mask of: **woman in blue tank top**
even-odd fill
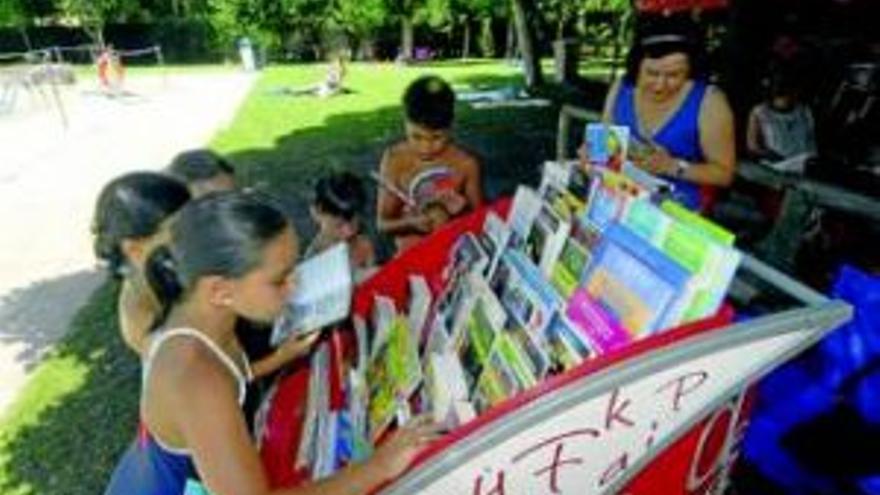
[[[395,432],[366,463],[350,465],[336,476],[294,489],[270,490],[256,449],[249,436],[240,406],[251,371],[235,333],[236,320],[243,318],[258,322],[270,322],[279,314],[290,289],[290,278],[297,256],[297,237],[287,217],[266,197],[257,193],[225,192],[202,197],[187,204],[172,223],[170,246],[159,248],[148,264],[154,289],[169,306],[161,329],[151,337],[144,356],[141,403],[141,426],[138,438],[121,459],[107,488],[105,495],[181,495],[198,480],[213,495],[365,494],[400,474],[424,445],[435,437],[433,426],[418,421]]]
[[[629,127],[637,145],[632,154],[634,163],[650,172],[670,178],[676,186],[677,199],[692,209],[706,211],[711,207],[716,188],[728,186],[733,180],[736,160],[734,128],[732,112],[724,94],[717,88],[702,80],[700,52],[695,35],[680,34],[689,30],[678,27],[655,25],[644,26],[629,53],[625,77],[613,85],[606,99],[603,115],[604,121]]]

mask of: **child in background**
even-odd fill
[[[146,267],[148,260],[159,247],[167,241],[167,230],[165,226],[169,220],[190,198],[186,186],[175,179],[153,172],[134,172],[122,176],[112,181],[103,188],[97,200],[91,229],[96,257],[106,264],[111,275],[118,278],[121,283],[118,301],[119,329],[126,345],[137,354],[142,354],[151,331],[155,326],[160,313],[162,302],[150,287]]]
[[[208,149],[196,149],[180,153],[173,160],[166,170],[169,174],[187,185],[193,198],[199,197],[210,192],[233,190],[236,186],[234,168],[227,160],[218,154]]]
[[[438,76],[425,76],[413,82],[405,92],[404,99],[406,139],[385,150],[380,167],[380,187],[377,197],[377,227],[380,232],[393,236],[399,253],[448,221],[477,207],[483,202],[479,162],[474,156],[454,143],[451,134],[454,117],[455,95],[450,86]]]
[[[770,75],[767,99],[752,109],[749,118],[747,132],[747,147],[750,155],[758,159],[776,162],[801,156],[805,159],[816,154],[815,129],[814,119],[810,108],[800,101],[800,85],[797,76],[792,69],[778,68]]]
[[[304,253],[306,258],[313,256],[340,242],[348,243],[355,283],[362,281],[375,270],[375,253],[373,245],[369,238],[361,232],[360,217],[366,206],[366,195],[361,181],[351,173],[338,173],[321,178],[316,184],[314,200],[310,208],[311,216],[320,229]]]

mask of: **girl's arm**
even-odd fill
[[[434,429],[423,424],[398,431],[388,442],[378,449],[370,461],[348,467],[329,479],[292,489],[270,491],[267,478],[257,452],[252,443],[236,397],[237,390],[230,382],[229,372],[204,350],[202,358],[189,360],[183,371],[162,373],[157,369],[156,379],[171,380],[174,386],[158,387],[165,390],[165,410],[174,415],[170,422],[175,426],[192,455],[203,483],[214,495],[349,495],[366,494],[378,485],[399,475],[409,464],[425,444],[435,438]]]

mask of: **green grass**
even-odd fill
[[[279,195],[293,214],[301,235],[307,238],[314,232],[306,211],[311,189],[317,177],[332,170],[351,170],[363,176],[377,168],[383,148],[402,137],[400,97],[408,82],[425,73],[441,74],[459,88],[521,85],[519,70],[501,63],[470,61],[454,63],[436,63],[400,69],[390,65],[352,64],[346,83],[352,93],[326,99],[280,95],[281,88],[312,84],[322,79],[325,69],[322,65],[280,66],[265,70],[228,128],[218,133],[209,145],[227,154],[237,167],[243,184],[264,188]],[[0,421],[0,494],[99,494],[120,455],[133,438],[137,419],[140,364],[121,342],[117,327],[115,283],[107,282],[78,313],[67,336],[41,364],[12,407]],[[540,175],[540,163],[554,155],[557,107],[514,109],[476,110],[462,104],[458,107],[456,138],[483,158],[485,188],[490,199],[513,192],[519,183],[535,183]],[[569,94],[551,88],[546,93],[557,99]]]

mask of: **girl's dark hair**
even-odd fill
[[[182,207],[191,198],[186,185],[174,179],[158,173],[150,172],[136,172],[124,175],[107,184],[101,192],[97,201],[91,228],[94,238],[93,248],[97,258],[106,262],[113,274],[121,275],[126,262],[121,246],[123,240],[147,237],[156,233],[162,222]]]
[[[646,58],[656,59],[675,53],[682,53],[688,57],[691,79],[704,80],[708,75],[704,36],[698,25],[691,20],[679,17],[658,17],[650,16],[641,19],[637,26],[633,44],[627,56],[626,64],[625,81],[635,85],[641,63]]]
[[[197,149],[182,152],[176,155],[167,169],[168,173],[174,177],[188,184],[193,182],[211,179],[221,174],[235,175],[233,167],[225,158],[211,150],[205,149]]]
[[[429,75],[417,79],[409,85],[404,95],[403,101],[406,118],[409,122],[435,130],[447,129],[451,127],[454,120],[455,110],[455,93],[446,81],[437,76]]]
[[[180,212],[172,227],[171,241],[167,249],[157,249],[148,262],[147,279],[166,311],[202,277],[213,275],[235,278],[245,275],[261,263],[265,246],[291,225],[287,217],[270,197],[258,192],[229,191],[208,194],[189,203]]]
[[[314,202],[315,207],[322,212],[349,221],[362,214],[366,204],[366,194],[361,180],[352,173],[344,172],[320,178],[316,184]]]

